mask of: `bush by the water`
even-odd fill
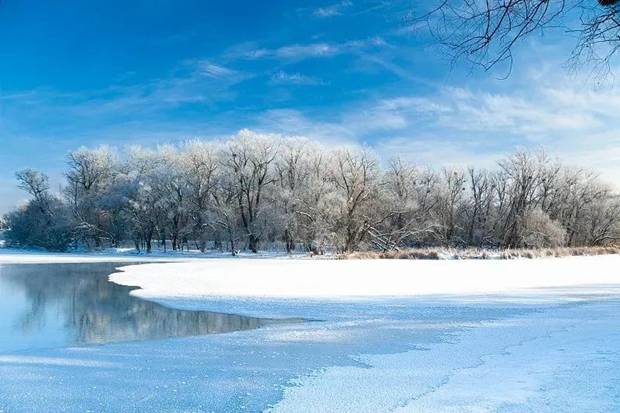
[[[65,251],[73,241],[73,222],[69,212],[59,200],[52,199],[44,206],[34,200],[21,208],[10,213],[5,218],[5,225],[9,228],[5,233],[5,244],[10,247],[33,248],[41,248],[52,251]]]

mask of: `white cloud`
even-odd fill
[[[304,75],[300,73],[289,73],[281,70],[271,75],[271,82],[277,84],[284,84],[307,85],[320,85],[325,83],[322,80],[315,77]]]
[[[274,49],[257,49],[246,53],[245,58],[256,59],[269,57],[273,57],[287,59],[293,59],[313,57],[319,57],[330,56],[341,53],[341,47],[338,45],[334,45],[326,43],[313,43],[309,44],[296,44],[284,46]]]
[[[119,120],[133,113],[150,113],[183,104],[210,104],[217,101],[233,99],[236,95],[230,91],[230,87],[248,78],[251,74],[238,71],[204,60],[190,60],[182,63],[168,76],[137,84],[126,84],[112,85],[104,89],[88,90],[77,93],[68,93],[44,89],[36,90],[22,94],[4,95],[2,99],[11,103],[10,109],[23,116],[46,116],[57,119],[71,117],[75,119],[84,119],[96,116],[112,116]],[[38,110],[32,111],[32,107],[38,107]]]
[[[259,123],[266,130],[277,130],[292,134],[300,134],[325,141],[331,140],[369,143],[385,158],[398,155],[421,164],[466,166],[471,165],[492,167],[499,158],[520,149],[544,149],[553,156],[557,156],[569,163],[590,168],[601,173],[603,178],[618,185],[620,180],[620,97],[613,89],[596,90],[576,84],[560,82],[535,85],[525,89],[517,87],[500,92],[470,88],[440,87],[436,92],[419,95],[407,95],[378,99],[349,106],[327,119],[318,119],[297,110],[280,110],[264,113]]]
[[[323,142],[329,143],[348,144],[346,143],[356,142],[356,137],[351,129],[337,122],[323,121],[309,118],[299,110],[289,109],[277,109],[264,112],[257,117],[254,127],[260,131],[281,133],[285,135],[294,135],[303,136]]]
[[[203,75],[214,78],[221,78],[234,76],[238,74],[238,72],[222,66],[211,63],[207,61],[199,61],[198,66],[200,71]]]
[[[489,150],[485,148],[481,148],[479,144],[472,142],[453,140],[448,138],[442,139],[438,137],[425,137],[400,136],[380,141],[374,147],[383,159],[388,159],[396,157],[423,167],[457,167],[461,168],[470,167],[493,169],[497,161],[506,155],[510,151],[502,150]]]
[[[247,59],[253,59],[272,58],[288,60],[300,60],[308,58],[312,58],[329,57],[345,53],[355,53],[369,48],[386,46],[387,44],[383,38],[379,37],[374,37],[363,40],[353,40],[340,43],[334,43],[320,42],[304,44],[292,44],[270,49],[268,48],[255,48],[248,50],[242,47],[230,51],[228,55],[231,57],[241,57]]]
[[[568,87],[543,87],[534,91],[530,89],[522,92],[498,93],[461,88],[442,87],[437,92],[424,95],[400,96],[378,100],[361,108],[357,108],[351,114],[352,119],[357,121],[357,117],[369,118],[374,117],[377,121],[368,121],[364,124],[382,126],[386,130],[422,126],[457,134],[499,134],[522,138],[526,142],[543,142],[550,139],[573,137],[586,134],[591,135],[612,130],[620,126],[620,97],[613,91],[600,91],[572,89]]]
[[[318,8],[313,11],[313,16],[323,18],[336,16],[341,15],[346,8],[352,7],[352,2],[348,0],[346,0],[327,6]]]
[[[442,106],[442,113],[436,113],[438,122],[444,126],[457,130],[468,131],[487,132],[494,131],[521,135],[530,139],[534,139],[547,136],[565,130],[586,130],[598,127],[602,124],[596,113],[587,110],[583,112],[570,103],[555,100],[548,89],[534,96],[523,96],[516,94],[498,94],[486,92],[475,93],[466,89],[444,89],[440,98],[430,102]]]

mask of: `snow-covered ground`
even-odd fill
[[[304,316],[325,321],[316,324],[250,333],[269,348],[305,348],[306,363],[292,363],[288,372],[321,359],[309,372],[295,375],[282,386],[283,394],[267,410],[278,412],[319,411],[330,412],[559,412],[616,411],[620,409],[620,344],[615,313],[620,307],[616,298],[620,292],[619,256],[598,256],[505,261],[398,261],[382,260],[356,261],[326,261],[264,260],[252,262],[228,260],[125,267],[111,277],[113,282],[143,287],[132,293],[172,305],[235,311],[259,315]],[[250,363],[254,369],[262,369],[261,363]],[[335,358],[325,364],[326,355]],[[264,357],[264,349],[255,353]]]
[[[114,282],[144,287],[132,293],[174,307],[266,315],[295,315],[318,321],[267,327],[263,329],[211,336],[19,352],[0,356],[0,412],[53,411],[202,412],[221,411],[328,412],[543,412],[620,412],[620,332],[617,315],[620,311],[620,256],[603,256],[530,260],[499,261],[343,261],[222,259],[129,266],[110,277]]]
[[[133,292],[142,297],[250,297],[295,298],[390,297],[451,294],[456,295],[503,293],[535,288],[568,287],[579,285],[620,285],[620,272],[614,270],[620,267],[620,255],[604,256],[501,260],[255,260],[226,259],[203,262],[148,264],[121,268],[122,273],[111,275],[111,282],[143,288]]]

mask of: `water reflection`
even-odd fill
[[[209,334],[253,329],[275,322],[273,320],[201,311],[176,310],[128,295],[132,287],[120,286],[107,281],[107,276],[119,265],[111,264],[46,264],[42,265],[16,265],[0,266],[0,352],[78,344],[91,344]]]

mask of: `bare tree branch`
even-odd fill
[[[569,61],[573,65],[591,64],[597,74],[605,74],[609,72],[610,62],[620,46],[620,20],[617,15],[617,4],[619,0],[442,0],[428,12],[413,19],[417,23],[424,22],[433,36],[450,50],[453,61],[464,59],[487,70],[500,65],[506,65],[508,76],[512,68],[514,47],[533,33],[543,34],[545,30],[560,28],[576,37],[576,44]]]

